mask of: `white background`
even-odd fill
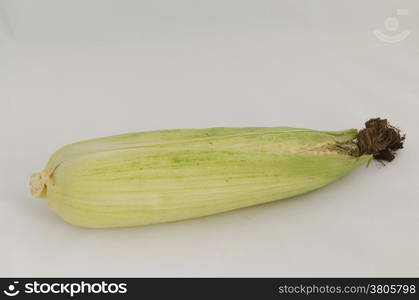
[[[0,276],[419,276],[418,121],[419,113],[419,1],[335,1],[151,0],[129,1],[108,1],[0,0]],[[407,143],[395,161],[384,167],[374,163],[368,168],[360,168],[336,183],[305,196],[209,217],[167,224],[124,229],[92,230],[73,227],[63,222],[47,208],[46,199],[34,199],[29,195],[28,181],[31,174],[42,169],[48,158],[58,147],[75,141],[114,134],[154,129],[229,126],[291,126],[330,130],[360,128],[367,119],[377,116],[387,118],[407,133]],[[409,29],[410,35],[399,43],[388,43],[377,38],[373,33],[376,28],[391,37]],[[393,33],[385,27],[384,22],[391,15],[399,20],[399,28],[393,23]],[[408,15],[397,15],[397,9],[408,9]]]

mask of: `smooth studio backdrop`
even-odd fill
[[[316,1],[170,0],[108,1],[0,0],[0,276],[419,276],[419,187],[418,183],[419,71],[419,4],[417,0],[405,1]],[[304,196],[200,219],[137,228],[93,230],[77,228],[66,224],[49,210],[45,199],[34,199],[30,196],[28,182],[31,174],[41,170],[49,157],[60,146],[80,140],[128,132],[172,128],[200,128],[222,126],[290,126],[329,130],[359,128],[371,117],[387,118],[408,133],[405,147],[393,162],[384,167],[373,162],[369,168],[362,167],[333,184]]]

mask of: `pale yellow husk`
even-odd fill
[[[53,155],[42,172],[34,174],[31,179],[32,194],[39,198],[47,198],[50,207],[67,222],[78,226],[99,228],[133,226],[173,221],[209,215],[295,196],[321,187],[343,176],[358,166],[367,164],[371,159],[371,155],[355,156],[356,146],[352,141],[358,133],[355,129],[338,132],[330,132],[284,127],[264,128],[220,128],[153,131],[115,136],[80,142],[63,147]]]

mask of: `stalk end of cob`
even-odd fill
[[[46,172],[42,172],[36,173],[31,176],[30,181],[30,187],[32,196],[36,198],[43,198],[44,193],[45,193],[46,186],[49,176]]]

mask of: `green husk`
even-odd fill
[[[121,135],[80,142],[63,147],[53,155],[42,172],[33,175],[31,181],[32,193],[35,197],[48,199],[49,206],[68,223],[83,227],[119,227],[152,224],[205,216],[295,196],[317,189],[341,177],[361,165],[367,164],[373,157],[369,154],[359,155],[355,139],[358,133],[356,129],[334,132],[282,127],[264,128],[220,128],[153,131]]]

